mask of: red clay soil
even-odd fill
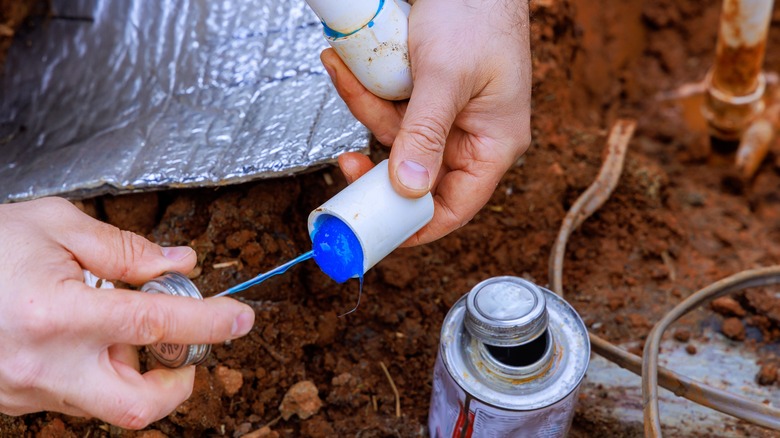
[[[519,275],[546,286],[548,254],[566,210],[594,179],[600,165],[606,132],[617,116],[636,117],[640,123],[628,153],[624,174],[612,198],[571,237],[564,268],[564,287],[568,298],[594,332],[614,342],[644,339],[652,325],[671,307],[696,290],[739,270],[780,263],[780,149],[776,145],[752,182],[736,179],[731,156],[712,154],[690,102],[659,102],[656,94],[703,78],[713,59],[720,1],[532,0],[532,25],[534,78],[533,147],[505,176],[488,205],[468,225],[435,243],[395,252],[367,273],[360,309],[344,318],[336,316],[354,307],[358,294],[358,281],[335,285],[310,261],[239,295],[257,310],[257,323],[250,335],[225,345],[216,345],[210,358],[198,368],[196,387],[191,399],[170,416],[141,432],[124,431],[96,421],[43,413],[14,418],[0,416],[0,430],[4,436],[76,437],[93,436],[241,436],[270,424],[269,436],[331,437],[336,436],[389,437],[425,436],[432,374],[441,323],[450,306],[480,280],[499,275]],[[338,169],[328,168],[295,177],[206,190],[187,190],[87,200],[81,205],[97,217],[142,234],[163,245],[193,245],[201,258],[194,281],[207,296],[311,249],[306,230],[307,213],[345,186]],[[687,317],[678,325],[678,339],[701,338],[702,324],[720,324],[729,317],[726,331],[744,339],[747,349],[780,339],[780,300],[770,290],[752,290]],[[312,380],[324,405],[308,419],[279,419],[281,399],[294,383]],[[579,406],[572,436],[636,436],[614,425],[594,424]],[[780,71],[780,5],[776,4],[766,63],[767,70]],[[777,357],[766,354],[760,382],[776,385]],[[401,417],[396,417],[394,394],[380,364],[385,364],[400,393]],[[374,150],[377,160],[385,151]]]

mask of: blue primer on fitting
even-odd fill
[[[312,237],[313,247],[313,258],[322,271],[338,283],[342,283],[356,276],[360,278],[362,284],[364,260],[362,246],[352,230],[341,220],[334,216],[328,216],[316,228]]]
[[[313,249],[269,271],[219,293],[215,297],[230,295],[244,290],[260,283],[273,276],[283,274],[290,268],[308,259],[313,258],[322,271],[338,283],[342,283],[356,276],[360,279],[360,287],[357,303],[354,308],[339,316],[344,316],[353,312],[359,307],[362,294],[363,282],[363,267],[364,263],[362,246],[353,231],[342,221],[336,217],[328,215],[316,228],[312,237]]]
[[[354,30],[348,33],[342,33],[332,29],[325,22],[321,22],[323,26],[325,36],[332,39],[337,39],[346,37],[355,33],[359,31],[362,27]],[[385,0],[380,0],[377,11],[369,22],[367,27],[373,27],[373,20],[379,13],[382,9],[384,5]]]

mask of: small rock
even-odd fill
[[[683,343],[688,342],[691,336],[691,332],[685,329],[679,329],[681,330],[677,330],[674,334],[674,338],[678,341]]]
[[[252,428],[252,424],[249,422],[245,422],[236,427],[236,428],[233,434],[234,437],[241,437],[246,435],[250,432]]]
[[[353,375],[347,372],[344,372],[337,376],[332,379],[331,384],[334,386],[342,386],[348,384],[349,382],[353,380]]]
[[[58,418],[55,418],[47,424],[36,434],[36,438],[61,438],[72,435],[66,435],[65,425],[62,420]]]
[[[764,364],[761,368],[758,374],[757,379],[759,385],[767,386],[774,384],[777,380],[778,374],[778,370],[776,364]]]
[[[202,273],[202,268],[200,265],[196,265],[191,272],[186,275],[190,279],[194,279],[199,277]]]
[[[730,297],[720,297],[719,299],[713,300],[711,304],[711,308],[716,312],[721,314],[725,316],[733,316],[742,317],[746,315],[746,311],[742,307],[737,301]]]
[[[278,438],[279,436],[278,432],[271,430],[269,426],[265,426],[260,429],[249,433],[243,436],[242,438]]]
[[[706,198],[703,194],[696,192],[688,192],[683,195],[684,198],[684,202],[691,206],[696,207],[700,207],[705,205]]]
[[[746,334],[744,325],[741,320],[735,317],[727,319],[723,321],[721,328],[722,333],[729,338],[735,340],[740,341],[745,339]]]
[[[697,353],[697,349],[694,345],[690,344],[688,344],[685,349],[686,352],[690,355],[694,355]]]
[[[135,436],[138,438],[168,438],[168,435],[159,430],[146,430],[141,432],[140,432]]]
[[[279,409],[284,420],[287,420],[294,415],[298,415],[299,419],[306,419],[317,413],[322,406],[322,400],[319,398],[317,386],[311,381],[301,381],[292,386],[289,391],[285,394]]]
[[[243,384],[243,377],[240,371],[230,369],[230,368],[221,365],[216,367],[215,372],[215,376],[222,386],[224,390],[224,395],[231,397],[237,393],[241,388]]]

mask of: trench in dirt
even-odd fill
[[[566,210],[594,179],[600,165],[606,132],[618,115],[636,118],[639,122],[619,185],[612,198],[571,237],[564,266],[564,286],[567,298],[593,332],[614,342],[643,341],[652,325],[674,305],[699,288],[743,269],[780,262],[780,150],[776,145],[752,182],[736,179],[729,155],[710,153],[694,101],[657,102],[656,94],[702,78],[712,63],[720,1],[532,1],[532,39],[534,78],[533,144],[528,153],[506,174],[488,205],[467,225],[444,239],[422,247],[398,250],[366,274],[361,308],[346,317],[336,317],[353,307],[358,293],[357,282],[335,285],[310,261],[239,295],[257,310],[256,328],[246,337],[214,348],[211,357],[198,368],[193,396],[172,414],[143,432],[122,431],[99,422],[43,412],[15,418],[0,416],[0,430],[9,436],[188,436],[239,436],[275,421],[282,397],[295,382],[313,380],[325,406],[312,418],[279,420],[271,429],[280,436],[418,436],[425,433],[432,372],[441,321],[454,302],[480,280],[499,275],[519,275],[545,286],[549,253]],[[195,283],[208,296],[311,249],[305,223],[309,212],[346,185],[336,168],[325,168],[299,176],[213,189],[171,191],[83,200],[78,204],[90,214],[123,228],[134,230],[163,245],[192,245],[200,255]],[[723,326],[741,349],[754,351],[766,367],[777,365],[776,342],[780,335],[780,302],[772,289],[757,289],[738,294],[725,307],[699,309],[675,326],[683,343],[708,344],[708,327],[719,333]],[[572,431],[574,437],[641,435],[641,425],[592,414],[592,404],[620,403],[622,395],[591,388],[581,393]],[[780,46],[780,8],[776,5],[768,47]],[[401,418],[396,418],[394,394],[380,364],[385,364],[400,394]],[[767,50],[766,69],[780,72],[780,50]],[[759,436],[768,432],[742,424],[736,433]],[[376,146],[372,152],[376,162],[387,153]],[[226,394],[231,388],[238,380],[242,384],[233,397]],[[701,437],[717,431],[702,428]]]

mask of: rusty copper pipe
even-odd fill
[[[769,26],[772,12],[773,0],[724,0],[720,21],[715,62],[707,78],[707,91],[703,112],[713,136],[725,140],[738,140],[745,129],[764,108],[763,98],[766,82],[762,69]]]
[[[773,141],[776,141],[777,132],[780,127],[780,87],[773,94],[765,111],[752,122],[742,135],[735,159],[735,165],[742,178],[748,180],[752,178],[769,151]]]

